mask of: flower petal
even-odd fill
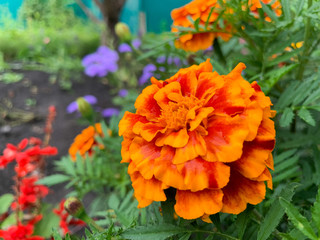
[[[188,143],[189,137],[187,130],[188,129],[183,128],[178,131],[169,131],[165,133],[161,136],[161,134],[156,140],[156,145],[158,146],[162,146],[167,145],[171,146],[175,148],[179,148],[183,147]]]
[[[266,188],[264,182],[260,182],[247,179],[240,174],[235,171],[231,171],[230,181],[226,187],[222,189],[224,195],[223,198],[223,203],[222,212],[234,214],[238,214],[245,210],[247,203],[253,204],[255,205],[259,203],[263,200],[265,196]]]
[[[211,118],[207,129],[208,135],[204,137],[205,141],[207,145],[207,153],[206,160],[212,162],[216,161],[225,162],[232,162],[240,158],[242,154],[243,143],[248,133],[248,130],[244,124],[243,119],[237,116],[232,118],[226,117],[219,117]]]
[[[142,208],[147,206],[153,202],[154,201],[164,201],[166,200],[166,196],[163,190],[167,188],[163,183],[159,181],[154,178],[152,178],[148,180],[143,178],[141,174],[137,172],[135,172],[135,173],[131,175],[132,186],[134,189],[134,194],[137,199],[139,203],[138,208]]]
[[[140,121],[144,123],[146,123],[148,122],[145,117],[137,114],[131,113],[127,111],[126,111],[122,119],[120,120],[119,125],[119,136],[125,135],[128,136],[132,136],[133,135],[132,130],[135,124]]]
[[[163,109],[165,109],[168,104],[171,100],[170,101],[169,95],[173,93],[179,93],[177,94],[181,95],[181,87],[179,83],[177,82],[173,82],[168,84],[167,85],[159,90],[158,91],[158,92],[154,94],[154,98],[159,106]]]
[[[144,89],[141,94],[140,94],[136,100],[135,104],[135,108],[137,109],[136,113],[146,117],[147,119],[151,120],[160,116],[161,112],[160,113],[160,108],[155,99],[154,100],[154,95],[158,92],[159,88],[157,85],[152,84]]]
[[[220,162],[208,162],[200,158],[197,158],[176,166],[184,178],[185,183],[192,192],[199,191],[206,189],[217,189],[222,188],[227,185],[229,181],[230,173],[230,167]]]
[[[185,162],[195,158],[199,156],[204,156],[206,153],[206,144],[203,138],[198,132],[199,131],[190,131],[192,132],[188,132],[189,138],[188,142],[185,146],[181,148],[177,148],[174,156],[172,160],[173,163],[176,164],[184,163]]]
[[[206,214],[210,215],[221,211],[223,194],[221,190],[210,190],[206,189],[206,190],[196,192],[186,191],[177,190],[176,197],[176,203],[174,208],[177,214],[181,217],[185,219],[193,219],[201,217]]]

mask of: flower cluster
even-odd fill
[[[29,221],[28,222],[26,225],[21,225],[23,224],[19,223],[16,225],[12,226],[5,230],[0,230],[0,238],[2,238],[5,240],[42,240],[46,239],[40,236],[32,236],[32,235],[34,232],[34,226],[37,222],[41,220],[42,216],[40,215],[38,215],[38,216]]]
[[[275,134],[274,123],[270,118],[274,116],[275,112],[270,110],[271,102],[269,98],[265,96],[256,82],[250,83],[243,79],[241,73],[245,69],[245,65],[241,63],[231,72],[227,75],[220,75],[216,72],[212,72],[212,66],[208,58],[206,62],[183,69],[167,80],[151,79],[152,85],[146,87],[136,101],[136,113],[126,112],[119,124],[119,134],[123,136],[122,149],[122,162],[129,163],[128,172],[131,178],[136,198],[139,203],[138,208],[146,207],[154,201],[167,201],[165,189],[172,188],[176,190],[175,199],[175,211],[177,215],[186,219],[205,218],[209,215],[221,212],[237,214],[246,209],[247,203],[258,204],[264,199],[266,190],[265,183],[272,189],[272,179],[269,169],[273,169],[272,151],[275,143]]]
[[[77,135],[69,149],[69,153],[72,159],[76,161],[76,156],[78,152],[81,156],[83,156],[87,153],[90,155],[92,153],[92,149],[93,147],[98,145],[95,139],[95,136],[98,135],[103,136],[101,125],[100,123],[96,123],[95,126],[90,126],[82,131],[79,135]]]
[[[190,17],[194,21],[200,18],[199,25],[199,29],[204,32],[193,34],[191,32],[183,35],[177,40],[175,41],[175,45],[177,48],[181,48],[187,51],[195,52],[199,50],[204,50],[208,48],[212,45],[215,38],[220,37],[225,41],[229,40],[231,36],[230,32],[231,28],[227,23],[223,29],[217,21],[221,12],[221,7],[219,4],[218,0],[195,0],[180,8],[175,9],[171,12],[171,16],[173,20],[173,25],[172,32],[180,32],[176,27],[194,28],[194,23],[189,20]],[[207,23],[211,25],[215,23],[217,29],[221,29],[221,31],[212,32],[202,27]]]
[[[117,60],[118,62],[119,57],[117,52],[113,50],[112,50],[106,46],[100,46],[95,53],[90,54],[84,57],[82,61],[82,65],[84,66],[85,70],[85,74],[91,77],[98,76],[98,77],[102,77],[106,76],[109,72],[113,72],[117,71],[118,67]]]
[[[86,223],[81,220],[79,220],[72,218],[72,216],[64,209],[65,199],[63,199],[60,203],[58,209],[54,209],[53,212],[60,217],[60,221],[59,225],[63,232],[63,235],[65,235],[70,232],[69,228],[72,226],[84,226],[85,224]]]
[[[31,236],[33,233],[34,226],[42,217],[41,215],[37,215],[35,210],[39,207],[40,200],[46,196],[49,191],[47,187],[43,185],[35,184],[40,178],[39,168],[43,165],[43,157],[57,154],[57,149],[50,146],[41,148],[42,140],[35,138],[28,139],[24,139],[16,146],[9,143],[0,158],[0,167],[5,168],[10,163],[15,161],[16,163],[15,169],[16,175],[15,179],[16,183],[15,187],[16,199],[11,206],[12,209],[17,212],[26,211],[33,213],[28,217],[29,221],[25,225],[18,220],[17,225],[9,227],[8,229],[0,231],[0,237],[7,239],[20,239],[39,240],[44,238],[37,236]]]

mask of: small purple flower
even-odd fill
[[[101,113],[103,117],[110,117],[119,115],[119,111],[120,112],[117,108],[107,108],[105,109],[101,112]]]
[[[105,46],[100,46],[95,53],[90,54],[84,57],[82,61],[82,64],[85,68],[85,74],[91,77],[97,76],[102,77],[106,76],[109,72],[113,72],[117,71],[118,67],[117,62],[119,58],[118,54],[116,51],[112,50]]]
[[[164,56],[159,56],[156,61],[157,61],[157,63],[161,64],[165,63],[166,59],[166,57]]]
[[[181,61],[179,57],[171,57],[171,56],[166,59],[166,57],[164,56],[159,56],[156,61],[160,64],[164,64],[166,62],[170,65],[174,63],[177,66],[181,66]]]
[[[142,85],[146,83],[153,75],[155,70],[157,69],[155,65],[153,64],[148,64],[144,67],[143,72],[139,79],[139,85]]]
[[[136,49],[138,49],[141,45],[141,40],[137,38],[132,41],[132,46]]]
[[[76,101],[74,101],[70,103],[67,107],[67,111],[68,113],[72,113],[78,111],[78,105]],[[97,103],[97,98],[95,96],[91,95],[87,95],[83,97],[89,104],[93,105]]]
[[[118,96],[122,97],[126,97],[128,94],[128,90],[126,89],[121,89],[120,91],[119,89]]]
[[[132,52],[132,49],[129,44],[125,43],[123,43],[119,45],[118,50],[120,53],[131,52]]]

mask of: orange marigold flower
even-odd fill
[[[281,3],[277,0],[261,0],[264,4],[271,4],[271,8],[275,13],[278,17],[279,16],[282,14],[282,10]],[[262,6],[260,0],[250,0],[248,2],[248,4],[250,7],[251,12],[253,12],[255,16],[258,16],[258,9],[263,7]],[[265,21],[271,22],[270,16],[269,18],[268,15],[265,19],[267,20]],[[270,3],[273,2],[272,4]]]
[[[166,201],[164,190],[171,187],[176,189],[176,198],[175,210],[176,214],[186,219],[193,219],[221,212],[237,214],[246,209],[247,203],[258,204],[264,199],[266,190],[264,181],[272,189],[272,179],[269,169],[273,169],[273,159],[271,154],[275,143],[275,134],[274,123],[270,118],[274,116],[275,112],[270,110],[271,102],[269,98],[265,96],[256,82],[250,84],[240,75],[246,66],[241,62],[229,75],[220,75],[216,72],[212,72],[212,66],[209,59],[204,63],[180,70],[172,77],[164,81],[151,78],[152,85],[145,88],[135,102],[136,113],[126,112],[119,124],[119,136],[123,135],[122,150],[122,162],[129,162],[128,172],[131,178],[139,208],[146,207],[154,201]]]
[[[180,8],[175,9],[171,12],[171,16],[173,20],[173,25],[176,26],[183,27],[194,28],[193,23],[187,18],[191,18],[195,21],[200,18],[199,25],[205,25],[208,18],[209,26],[215,22],[218,18],[221,12],[221,8],[217,0],[195,0]],[[226,41],[230,39],[231,35],[232,34],[222,32],[206,32],[194,34],[190,33],[183,35],[177,40],[175,42],[176,48],[181,48],[187,51],[195,52],[199,50],[204,50],[211,46],[215,38],[219,36]],[[171,32],[176,32],[180,31],[177,28],[173,27]],[[230,32],[231,27],[229,26],[224,27]],[[212,7],[214,9],[211,15],[210,14]],[[200,30],[206,30],[201,28],[201,26],[199,26]],[[216,25],[219,27],[219,24]]]
[[[97,145],[97,143],[95,139],[96,134],[103,136],[101,125],[100,123],[96,123],[94,127],[90,126],[82,131],[79,135],[77,135],[69,149],[69,153],[72,159],[76,161],[76,154],[78,153],[82,156],[84,156],[87,152],[90,154],[93,147]]]

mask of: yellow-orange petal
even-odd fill
[[[150,204],[154,201],[165,201],[166,197],[164,191],[167,187],[163,183],[159,181],[154,178],[148,180],[143,178],[142,175],[137,172],[131,175],[131,177],[132,185],[134,189],[134,194],[137,199],[139,202],[138,208],[142,208],[145,207]]]
[[[145,179],[151,179],[153,176],[154,160],[159,157],[160,157],[161,148],[157,147],[154,143],[155,142],[148,142],[143,139],[140,137],[135,137],[132,142],[129,149],[131,159],[134,163],[141,174]]]
[[[203,99],[205,100],[204,104],[206,104],[208,100],[210,100],[215,93],[217,89],[220,89],[224,84],[224,78],[223,78],[216,72],[204,72],[200,73],[197,87],[196,96],[199,99]]]
[[[196,129],[200,124],[203,120],[203,119],[207,118],[209,114],[213,112],[214,109],[211,107],[202,107],[204,108],[200,108],[197,112],[195,118],[190,121],[189,122],[190,126],[189,131],[192,131]]]
[[[218,190],[210,190],[206,189],[198,192],[185,191],[177,190],[175,200],[176,198],[176,203],[174,207],[175,211],[177,215],[185,219],[193,219],[201,217],[206,214],[207,215],[215,214],[221,210],[222,204],[223,193],[220,189]]]
[[[229,181],[230,173],[230,167],[220,162],[208,162],[200,158],[196,158],[185,163],[177,165],[177,168],[184,178],[184,181],[189,190],[193,192],[200,191],[204,189],[218,189],[222,188],[227,185]]]
[[[261,175],[255,179],[252,180],[261,181],[259,182],[263,181],[267,181],[267,187],[272,190],[273,189],[272,176],[268,168],[265,168],[264,172]]]
[[[273,156],[270,152],[269,157],[266,161],[266,166],[271,169],[274,170],[274,165]]]
[[[143,116],[126,111],[123,117],[120,121],[118,127],[119,125],[119,136],[125,135],[128,136],[135,137],[133,136],[132,135],[132,130],[135,124],[140,121],[144,123],[146,123],[148,122],[146,118]]]
[[[154,100],[154,95],[158,92],[159,88],[157,85],[152,84],[152,85],[146,87],[142,92],[137,98],[135,104],[135,108],[137,109],[136,113],[140,115],[145,116],[148,120],[152,120],[160,116],[161,113],[160,108],[155,99]]]
[[[122,144],[121,153],[122,160],[121,163],[128,162],[130,162],[131,161],[129,149],[132,142],[132,139],[124,137],[124,139],[121,144]]]
[[[263,118],[263,111],[259,106],[257,102],[254,101],[250,103],[245,110],[241,115],[242,117],[246,118],[247,126],[249,130],[249,132],[246,138],[246,141],[252,141],[257,135],[258,130],[260,125]]]
[[[230,180],[227,186],[222,189],[224,195],[223,198],[223,203],[222,212],[234,214],[238,214],[245,210],[248,203],[255,205],[259,203],[263,200],[265,196],[266,188],[264,182],[260,182],[247,179],[240,174],[235,171],[231,172]]]
[[[189,138],[188,142],[184,147],[176,149],[175,154],[172,160],[173,164],[180,164],[195,158],[199,156],[205,156],[207,150],[206,149],[206,144],[203,138],[203,136],[195,130],[195,131],[188,132]]]
[[[155,144],[160,147],[161,146],[168,145],[175,148],[181,148],[185,146],[188,143],[189,137],[186,127],[177,131],[168,131],[158,137],[157,138]]]
[[[161,157],[157,158],[154,163],[154,168],[153,170],[155,178],[161,181],[165,184],[169,186],[173,187],[177,189],[184,190],[188,189],[184,182],[184,178],[178,170],[176,165],[172,163],[172,160],[175,153],[175,149],[171,147],[167,146],[163,146],[161,150]]]
[[[264,119],[263,119],[259,127],[256,138],[254,138],[258,141],[267,141],[274,140],[275,138],[275,130],[274,123],[271,119],[267,118],[266,118]]]
[[[134,126],[133,128],[133,132],[138,135],[141,135],[143,139],[144,139],[149,142],[153,140],[154,138],[159,132],[164,133],[166,129],[167,128],[165,128],[159,124],[154,122],[145,123],[139,122],[137,122]]]
[[[173,82],[168,84],[167,85],[159,90],[154,96],[154,98],[158,105],[163,109],[165,109],[170,101],[171,101],[168,95],[174,93],[179,93],[177,94],[181,95],[181,87],[179,83],[177,82]]]
[[[240,159],[232,163],[232,168],[233,168],[240,172],[244,177],[249,178],[256,178],[260,175],[261,175],[264,170],[266,166],[266,162],[269,157],[270,152],[273,150],[274,145],[274,141],[261,142],[254,140],[256,141],[249,142],[245,142],[243,146],[243,153]]]
[[[232,118],[228,117],[215,117],[211,118],[207,129],[208,135],[203,137],[207,145],[207,153],[206,160],[212,162],[216,161],[223,162],[231,162],[235,161],[241,157],[242,153],[243,143],[248,133],[246,125],[240,117],[236,116]]]

